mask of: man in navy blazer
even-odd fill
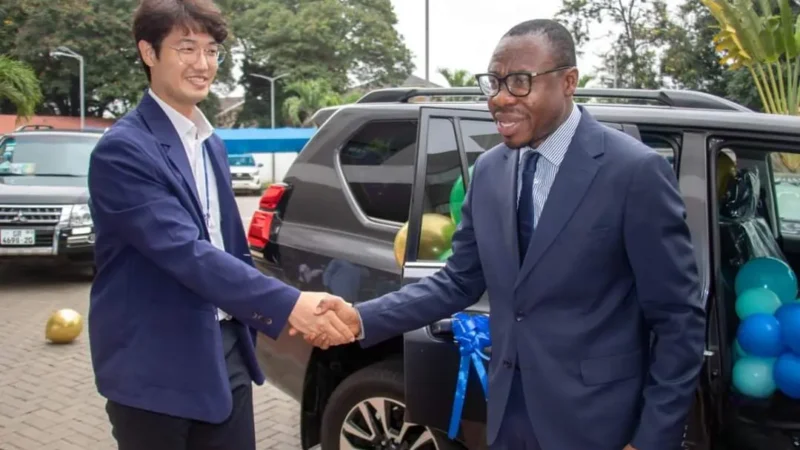
[[[216,6],[209,0],[143,0],[135,13],[133,30],[150,88],[139,105],[106,132],[92,154],[89,175],[91,208],[97,234],[96,253],[97,275],[92,287],[88,322],[92,361],[99,393],[108,399],[107,410],[120,450],[255,450],[252,385],[265,382],[254,353],[257,329],[273,339],[279,336],[287,323],[306,332],[327,330],[339,340],[354,340],[354,334],[332,313],[323,318],[313,313],[323,293],[304,293],[264,275],[253,267],[239,212],[232,192],[226,149],[196,104],[205,98],[224,54],[225,24]]]
[[[492,356],[489,365],[487,439],[492,449],[583,450],[678,450],[703,360],[705,315],[700,283],[683,204],[672,167],[662,156],[624,133],[605,127],[572,102],[578,79],[574,43],[567,29],[552,20],[533,20],[512,28],[498,44],[487,73],[476,76],[505,142],[478,158],[462,210],[462,221],[453,238],[453,253],[440,272],[391,294],[356,305],[354,309],[339,300],[324,301],[320,311],[335,310],[367,346],[447,317],[474,304],[488,288],[491,309]],[[317,335],[305,335],[313,343]]]

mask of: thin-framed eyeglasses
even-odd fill
[[[179,46],[170,48],[176,51],[181,62],[187,65],[193,65],[197,63],[201,53],[203,54],[210,65],[219,65],[224,61],[226,54],[225,47],[220,45],[207,48],[203,48],[199,46],[191,44],[183,44]]]
[[[508,92],[515,97],[524,97],[530,94],[533,84],[535,78],[544,75],[572,68],[575,66],[560,66],[556,68],[541,72],[511,72],[502,77],[492,73],[484,73],[475,75],[476,80],[481,91],[485,96],[494,97],[499,93],[504,84]]]

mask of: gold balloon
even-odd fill
[[[717,166],[716,170],[717,174],[717,197],[720,201],[724,199],[727,191],[727,187],[730,180],[736,178],[736,164],[731,157],[731,156],[724,152],[720,151],[717,158]]]
[[[451,248],[452,242],[452,237],[455,231],[456,225],[450,217],[441,214],[431,213],[423,214],[422,221],[420,241],[418,251],[418,260],[434,260],[438,261],[440,256]],[[394,241],[394,255],[398,266],[402,267],[404,261],[409,223],[407,221],[398,232]]]
[[[45,333],[47,340],[55,344],[65,344],[73,341],[81,334],[83,327],[83,320],[81,315],[77,312],[71,309],[62,309],[53,313],[47,321]]]

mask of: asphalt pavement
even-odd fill
[[[72,344],[60,346],[49,345],[44,338],[45,325],[50,313],[62,308],[72,308],[86,316],[88,305],[90,282],[77,273],[68,273],[51,270],[24,270],[0,269],[0,450],[116,450],[104,408],[104,401],[96,392],[91,368],[86,331]],[[272,386],[255,387],[254,398],[258,450],[299,450],[299,408],[296,402]],[[242,196],[237,198],[245,227],[249,224],[250,216],[257,206],[258,198]]]

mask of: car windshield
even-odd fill
[[[24,134],[11,137],[7,137],[0,141],[0,175],[67,176],[84,177],[88,175],[90,155],[101,136],[56,134]]]
[[[243,156],[229,156],[229,162],[231,166],[254,166],[256,165],[255,161],[253,157],[249,155]]]

